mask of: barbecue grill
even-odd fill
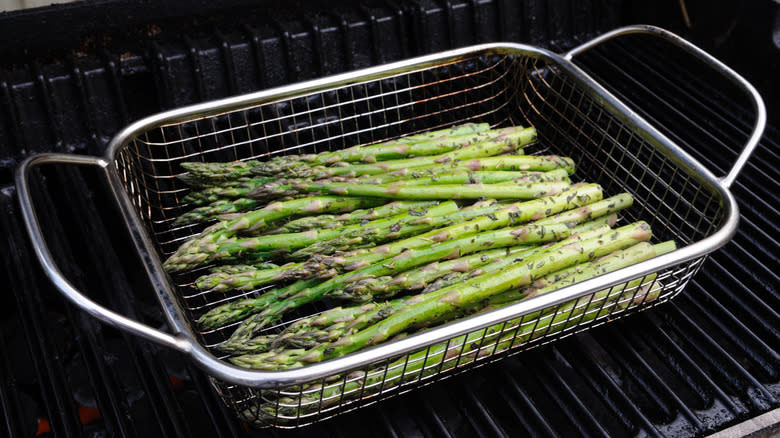
[[[446,431],[452,434],[508,430],[519,422],[528,430],[564,434],[568,431],[693,435],[715,430],[777,406],[774,326],[772,276],[758,258],[738,263],[769,276],[742,276],[734,283],[731,247],[735,244],[769,260],[777,246],[772,241],[740,240],[742,229],[734,244],[715,257],[715,276],[699,276],[669,310],[660,308],[584,335],[489,366],[506,380],[478,370],[395,401],[387,401],[362,413],[385,422],[380,432]],[[29,363],[36,365],[31,386],[9,360],[4,370],[24,387],[3,386],[4,406],[38,406],[37,416],[47,416],[58,432],[82,430],[77,424],[76,404],[99,406],[103,419],[91,424],[130,433],[158,427],[171,434],[199,426],[188,421],[203,421],[210,430],[237,431],[201,375],[178,357],[100,327],[56,299],[31,272],[30,252],[21,236],[17,213],[2,220],[11,231],[8,246],[23,257],[8,272],[9,284],[25,284],[44,293],[11,295],[20,323],[29,333],[21,335],[22,351],[32,350]],[[745,128],[753,120],[751,111],[733,111],[717,103],[734,99],[727,88],[702,92],[685,81],[669,80],[697,70],[683,59],[666,77],[637,67],[646,66],[654,55],[671,53],[663,46],[647,48],[646,42],[629,40],[588,53],[579,61],[593,77],[607,76],[612,91],[626,101],[652,104],[636,105],[680,144],[691,145],[691,131],[675,129],[683,124],[667,113],[665,90],[672,89],[679,99],[702,112],[690,119],[694,126],[708,116],[723,120],[697,147],[721,146],[717,155],[695,147],[690,150],[700,160],[722,172],[737,155],[728,146],[746,141]],[[71,206],[59,199],[66,192],[88,193],[99,185],[99,176],[58,169],[47,174],[44,226],[53,236],[64,235],[78,241],[88,236],[121,245],[124,238],[102,230],[99,224],[68,220],[62,229],[47,211],[70,210],[110,223],[119,219],[83,198]],[[73,262],[64,268],[69,277],[82,268],[89,292],[110,288],[126,292],[108,295],[109,306],[125,313],[142,311],[147,321],[160,321],[148,296],[121,285],[123,275],[143,284],[133,273],[133,257],[121,254],[114,262],[131,265],[126,272],[96,272],[66,254],[75,246],[58,243],[54,238],[53,252]],[[752,200],[745,211],[753,217],[748,226],[772,226],[773,218],[755,207],[761,199],[772,199],[772,190],[757,184],[750,193],[739,184],[743,177],[750,182],[750,172],[737,180],[736,193]],[[51,324],[60,324],[81,335],[63,343],[44,335],[39,342],[33,334],[46,332],[38,310],[44,308],[67,314],[64,318],[45,318]],[[358,416],[346,415],[322,424],[320,431],[360,430]],[[71,365],[59,366],[46,352],[57,353],[52,344],[60,346],[72,359],[75,354],[86,369],[76,373]],[[759,165],[748,162],[748,168],[772,175],[766,149],[758,148]],[[129,409],[135,418],[167,418],[160,426],[125,421],[121,413]],[[17,407],[9,410],[9,427],[18,431],[27,413]],[[72,402],[79,373],[92,394]],[[421,399],[429,408],[404,416],[409,400]],[[38,134],[23,124],[14,136],[25,141]],[[16,102],[23,88],[9,88],[6,80],[6,102]],[[198,391],[205,402],[193,403],[179,392]],[[87,259],[101,260],[104,256],[99,248],[85,249]],[[134,366],[121,369],[110,356],[127,358]],[[529,383],[518,374],[540,372],[539,381]],[[749,283],[743,295],[722,286]],[[616,54],[624,54],[634,63],[607,62]],[[179,79],[173,56],[167,61],[170,75]],[[202,419],[182,418],[180,411],[203,413]],[[500,403],[490,396],[489,388],[501,387]],[[656,91],[637,78],[665,86]],[[549,423],[564,411],[565,424]],[[96,196],[107,204],[111,201],[98,188]],[[55,115],[60,112],[55,99],[48,110]],[[131,401],[133,392],[142,392],[141,402]],[[466,412],[462,424],[456,421],[458,411]],[[59,90],[57,81],[45,82],[53,85],[45,90]],[[72,181],[65,190],[56,181]],[[107,126],[121,126],[122,116]],[[117,75],[117,84],[132,85]],[[60,230],[79,230],[76,237]],[[61,415],[55,406],[70,407]],[[215,55],[203,49],[197,56]],[[734,314],[743,319],[735,327]],[[535,408],[521,415],[523,406]],[[132,385],[121,384],[132,375]],[[170,385],[167,374],[177,376]],[[22,114],[20,106],[11,116]],[[90,97],[96,88],[86,88]],[[510,392],[505,382],[515,385]],[[443,401],[455,398],[454,405]],[[207,91],[199,99],[209,98]]]

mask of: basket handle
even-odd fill
[[[677,35],[661,28],[649,25],[634,25],[619,28],[597,37],[581,45],[574,48],[562,55],[567,60],[571,61],[574,57],[616,37],[631,34],[650,34],[664,39],[676,45],[722,74],[745,92],[752,101],[757,115],[752,134],[728,174],[720,179],[722,184],[726,187],[730,187],[744,166],[747,160],[756,147],[764,131],[766,123],[766,111],[764,103],[759,93],[747,80],[720,61],[698,47]]]
[[[92,300],[77,289],[68,281],[57,266],[45,241],[31,197],[29,182],[30,171],[35,167],[42,164],[60,164],[93,165],[106,170],[110,163],[101,157],[61,154],[38,154],[25,159],[17,170],[15,177],[21,208],[22,217],[27,231],[30,236],[35,253],[47,275],[61,293],[69,300],[94,317],[110,325],[183,352],[189,352],[191,348],[190,342],[183,338],[166,333],[117,313],[100,305]]]

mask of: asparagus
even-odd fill
[[[332,276],[337,272],[337,268],[323,268],[317,271],[311,269],[314,267],[320,268],[324,256],[313,257],[305,264],[289,264],[282,268],[273,276],[269,276],[267,272],[254,273],[250,271],[233,276],[223,275],[211,275],[202,277],[196,280],[196,284],[201,290],[212,289],[216,291],[222,291],[239,287],[245,289],[252,289],[272,281],[278,281],[312,277],[315,274],[321,277]],[[490,215],[504,207],[490,200],[478,202],[471,206],[444,216],[418,217],[409,222],[412,227],[423,227],[427,228],[461,222],[481,215]],[[356,240],[354,235],[348,235],[341,239],[333,239],[324,243],[326,245],[356,245]],[[207,257],[215,257],[215,251],[210,250],[206,256],[201,258],[205,263]],[[434,233],[428,233],[418,235],[426,238],[425,242],[430,242],[430,238]],[[373,232],[371,227],[360,228],[370,236]],[[387,229],[391,232],[397,228],[394,223]],[[203,249],[216,249],[212,243]],[[323,249],[323,245],[313,244],[316,249]],[[227,257],[230,255],[223,251],[219,257]],[[368,254],[364,254],[364,258],[368,257]],[[360,250],[367,253],[369,250]],[[401,231],[400,226],[396,231]]]
[[[272,232],[274,233],[284,233],[304,231],[315,228],[337,228],[346,225],[360,223],[364,224],[369,221],[399,214],[405,211],[416,210],[428,207],[436,204],[436,201],[396,201],[375,208],[364,210],[357,210],[347,213],[339,215],[327,215],[311,216],[299,218],[286,223]]]
[[[165,270],[171,273],[184,271],[201,265],[204,257],[209,257],[201,248],[205,245],[210,245],[222,239],[229,238],[242,231],[260,230],[266,228],[268,224],[280,219],[300,214],[304,215],[317,213],[347,211],[358,208],[370,207],[382,204],[378,200],[370,198],[349,198],[330,196],[322,196],[272,203],[261,209],[249,212],[234,220],[216,224],[183,244],[164,264]]]
[[[432,132],[426,135],[409,137],[367,146],[356,146],[332,152],[325,152],[314,155],[301,155],[300,159],[313,164],[331,164],[341,162],[363,162],[370,163],[419,156],[437,155],[478,142],[495,138],[503,134],[501,129],[489,130],[489,124],[481,124],[477,125],[463,125],[452,128]]]
[[[346,225],[340,228],[319,230],[315,229],[296,233],[275,234],[246,238],[231,238],[201,246],[201,255],[191,251],[186,256],[191,259],[197,259],[199,264],[206,264],[213,261],[228,258],[233,258],[238,254],[250,254],[258,252],[274,250],[282,250],[287,251],[305,247],[321,240],[333,239],[337,237],[345,238],[344,244],[359,243],[359,239],[370,241],[376,241],[395,236],[403,236],[429,230],[432,226],[434,217],[451,214],[459,209],[454,201],[448,201],[428,209],[412,210],[398,215],[380,219],[363,224]],[[169,259],[174,263],[179,263],[174,259]]]
[[[565,223],[574,226],[585,220],[585,221],[628,208],[633,205],[633,197],[628,193],[620,193],[620,194],[570,210],[562,212],[552,216],[538,220],[539,224]]]
[[[221,324],[232,322],[251,314],[258,313],[272,302],[284,298],[285,293],[278,293],[279,289],[274,289],[259,299],[243,300],[238,302],[225,304],[212,310],[202,319],[202,323],[206,321],[217,321]],[[571,229],[570,232],[576,234],[586,230],[591,226],[597,226],[603,223],[614,224],[615,220],[614,212],[626,204],[612,203],[613,210],[594,209],[593,213],[579,209],[581,215],[579,223],[592,219],[583,225]],[[259,286],[261,281],[268,278],[267,273],[263,272],[258,276],[251,272],[242,273],[243,281],[235,280],[230,282],[234,284],[246,284],[250,288]],[[233,287],[222,284],[200,284],[201,289],[215,289]],[[311,282],[301,281],[292,284],[301,286],[295,292],[301,291],[310,287]],[[566,219],[568,228],[574,226],[573,218],[567,217],[561,219]],[[592,220],[593,216],[602,214],[607,216],[598,216],[602,222]],[[225,318],[219,315],[223,313],[237,316],[231,318]],[[412,246],[412,240],[407,240],[406,246]],[[238,313],[234,313],[236,307],[242,310]],[[533,210],[533,206],[527,205],[528,210]],[[214,327],[214,325],[206,325],[206,327]],[[358,284],[359,280],[351,284]],[[251,276],[251,280],[245,278]],[[533,211],[528,214],[534,215]],[[369,279],[362,279],[369,282]]]
[[[253,270],[261,270],[278,268],[279,266],[273,263],[263,262],[250,265],[245,264],[229,265],[224,265],[214,266],[208,270],[212,273],[217,273],[234,274],[248,271]]]
[[[460,170],[479,171],[548,171],[560,169],[565,169],[569,175],[575,172],[575,164],[571,158],[554,155],[524,155],[520,156],[510,155],[496,156],[478,157],[466,160],[453,160],[446,163],[436,163],[418,166],[409,166],[400,168],[396,170],[388,170],[389,175],[399,177],[413,177],[420,178],[436,174],[446,173]],[[373,177],[367,174],[360,179],[369,179]]]
[[[431,265],[401,274],[407,274],[394,284],[410,290],[423,287],[410,281],[416,281],[423,284],[432,278],[443,275],[446,270],[451,270],[453,274],[459,274],[463,280],[473,276],[498,271],[513,263],[519,263],[540,251],[553,250],[567,242],[605,235],[611,228],[602,220],[596,220],[578,227],[575,235],[557,245],[545,247],[527,245],[495,250],[483,251],[470,256]],[[379,321],[404,308],[409,296],[384,303],[371,302],[361,306],[326,312],[315,319],[309,318],[297,321],[273,340],[273,347],[284,345],[299,348],[311,348],[318,342],[333,341],[346,334],[360,330],[375,322]],[[257,341],[248,341],[234,336],[219,348],[234,355],[267,350],[271,346],[261,346]],[[499,305],[519,298],[516,293],[505,293],[487,300],[490,305]],[[372,297],[386,298],[395,295],[386,289],[373,289]],[[437,323],[432,319],[419,323],[426,325]],[[426,288],[424,294],[434,291]],[[470,270],[472,264],[478,268]],[[448,282],[454,284],[457,280]]]
[[[408,249],[392,259],[389,263],[377,263],[352,272],[336,276],[311,288],[302,290],[295,295],[282,300],[275,301],[237,328],[230,338],[230,342],[239,342],[252,336],[253,332],[279,319],[287,312],[306,304],[326,298],[337,298],[358,301],[363,301],[378,297],[370,295],[363,296],[350,294],[344,291],[343,286],[348,282],[367,277],[384,275],[401,271],[449,256],[455,257],[482,249],[505,247],[523,243],[544,242],[566,237],[570,230],[562,224],[539,227],[532,224],[518,227],[512,227],[456,240],[438,245],[420,248],[416,250]],[[252,331],[246,329],[251,326]]]
[[[239,198],[234,200],[220,200],[213,202],[207,206],[199,207],[181,215],[174,221],[174,225],[182,225],[206,222],[218,218],[223,215],[242,212],[253,209],[262,203],[256,199],[244,198]]]
[[[305,289],[316,286],[322,280],[314,279],[294,283],[288,286],[271,290],[258,297],[250,298],[234,301],[218,306],[201,316],[198,320],[198,324],[204,328],[213,328],[220,327],[233,322],[239,321],[250,315],[258,312],[263,308],[276,300],[283,299]]]
[[[478,183],[489,184],[508,182],[522,183],[523,182],[532,183],[553,182],[558,181],[571,182],[568,176],[568,171],[562,168],[548,171],[484,171],[456,170],[444,173],[437,174],[433,174],[429,177],[388,181],[398,185],[418,186],[424,185],[460,184],[469,183],[474,184]],[[372,183],[368,181],[352,180],[347,182]],[[376,184],[383,184],[384,182],[375,181]]]
[[[473,171],[462,169],[456,169],[445,173],[430,173],[399,176],[390,174],[372,175],[372,179],[350,178],[341,178],[335,177],[314,182],[306,180],[288,181],[284,180],[271,182],[257,186],[245,195],[251,198],[256,199],[271,199],[301,192],[317,191],[316,185],[327,183],[362,185],[368,184],[373,185],[387,184],[392,187],[456,184],[491,184],[512,182],[519,184],[524,183],[571,182],[568,176],[569,172],[564,169],[556,169],[548,171]],[[314,186],[309,187],[313,182]]]
[[[537,333],[551,334],[569,327],[574,323],[584,323],[604,315],[604,302],[594,301],[577,309],[573,302],[563,306],[554,318],[548,318],[533,324],[527,324],[528,317],[519,318],[443,342],[403,357],[383,367],[363,372],[356,372],[336,384],[324,385],[313,385],[302,390],[297,397],[287,396],[265,401],[246,415],[254,419],[260,414],[281,417],[297,418],[302,415],[322,409],[334,403],[341,403],[346,395],[369,395],[381,388],[385,390],[406,381],[418,380],[451,368],[464,365],[480,357],[521,345],[517,340],[518,334],[512,327],[525,323],[519,335],[527,338],[533,326]],[[644,256],[622,258],[624,265],[612,265],[612,270],[643,260]],[[595,293],[603,297],[609,296],[612,291],[622,289],[621,285]],[[621,252],[626,254],[645,249],[632,247]],[[654,299],[651,292],[642,294],[642,299]],[[627,303],[617,303],[621,308],[633,305],[634,300]],[[654,275],[644,280],[646,284],[653,285]],[[629,286],[637,287],[635,280]],[[660,249],[655,254],[660,255]]]
[[[390,296],[396,291],[407,290],[421,290],[429,292],[450,284],[454,284],[474,276],[496,271],[516,261],[516,256],[519,251],[523,257],[547,249],[543,246],[504,248],[480,252],[454,259],[442,261],[435,261],[428,265],[412,270],[402,272],[394,276],[373,277],[359,280],[349,283],[344,289],[345,293],[360,296],[368,294],[385,297]],[[571,238],[583,239],[597,236],[606,232],[617,218],[613,214],[583,224],[570,230]],[[439,281],[433,288],[432,281]]]
[[[603,195],[601,187],[596,184],[574,184],[569,190],[559,194],[524,202],[513,203],[496,210],[490,214],[476,218],[470,221],[456,224],[402,240],[383,245],[367,251],[360,251],[352,255],[313,257],[307,261],[300,272],[290,271],[289,276],[307,277],[314,273],[347,270],[354,270],[399,254],[404,250],[430,245],[434,242],[441,242],[450,240],[456,236],[467,236],[483,230],[488,230],[506,226],[510,223],[520,223],[545,217],[566,210],[579,207],[601,199]]]
[[[342,356],[362,348],[380,343],[412,327],[416,322],[441,318],[489,297],[507,290],[527,286],[536,279],[554,271],[599,257],[650,239],[650,228],[645,222],[638,222],[615,230],[614,238],[596,238],[568,244],[553,251],[546,251],[531,257],[522,264],[514,265],[498,273],[485,274],[475,277],[460,285],[453,285],[442,289],[432,296],[413,303],[378,323],[357,333],[342,337],[336,342],[319,346],[304,352],[295,350],[274,352],[272,356],[263,356],[260,363],[255,362],[257,358],[249,355],[231,359],[234,364],[241,366],[276,366],[280,368],[286,368]]]
[[[357,240],[363,232],[368,239],[381,237],[377,230],[384,229],[386,238],[407,231],[418,231],[422,228],[429,229],[433,226],[438,226],[451,223],[494,212],[503,207],[490,200],[477,202],[473,205],[454,212],[452,202],[429,209],[426,216],[420,212],[410,209],[408,215],[408,225],[404,226],[397,221],[404,215],[400,215],[383,220],[379,220],[348,229],[355,234],[347,234],[339,244],[356,246]],[[313,273],[304,263],[289,263],[270,273],[266,271],[248,271],[232,275],[224,274],[212,274],[203,276],[196,279],[195,284],[201,290],[224,291],[237,288],[246,290],[250,290],[270,282],[312,277]],[[209,251],[206,257],[224,259],[230,256],[229,247],[218,244],[213,244],[207,248],[219,251]],[[225,240],[244,256],[249,252],[240,252],[247,247],[253,244],[251,239],[247,239],[244,245],[235,245],[236,240]],[[317,275],[325,277],[324,271],[320,271]],[[329,276],[333,275],[334,270],[328,270]],[[335,242],[338,238],[327,242]],[[381,228],[374,227],[382,224]]]
[[[258,177],[256,178],[239,178],[238,180],[226,182],[215,186],[210,186],[198,191],[194,191],[185,196],[182,200],[183,203],[196,206],[208,204],[219,200],[232,199],[244,197],[254,188],[270,182],[275,181],[275,178],[269,177]]]
[[[261,162],[258,161],[233,161],[235,162],[225,163],[213,162],[209,163],[201,162],[185,162],[180,165],[188,172],[178,177],[192,187],[203,187],[214,184],[218,184],[227,181],[234,180],[241,177],[251,176],[250,170]]]
[[[361,164],[331,167],[317,166],[297,166],[291,171],[283,169],[276,169],[268,171],[261,167],[256,167],[251,171],[257,175],[268,176],[287,177],[291,176],[318,179],[332,176],[378,174],[410,167],[449,163],[454,161],[492,156],[518,149],[536,140],[536,132],[534,128],[503,128],[499,136],[495,138],[478,142],[440,155],[418,157],[406,159],[386,161],[373,164]]]
[[[297,184],[293,186],[296,191],[306,192],[328,193],[349,196],[368,196],[381,198],[404,199],[475,199],[485,197],[500,199],[531,199],[560,193],[571,185],[567,182],[542,182],[538,183],[526,182],[508,182],[493,184],[448,184],[429,186],[373,185],[338,183],[319,183]]]
[[[273,298],[264,296],[259,299],[254,298],[241,300],[224,304],[210,311],[198,320],[201,326],[207,328],[212,328],[227,324],[236,321],[245,316],[259,312],[272,301],[284,298],[282,293],[278,294],[273,294]],[[502,255],[513,254],[515,250],[504,248],[497,250],[484,251],[468,257],[468,260],[458,259],[440,263],[441,267],[437,267],[439,272],[454,271],[460,270],[466,264],[473,266],[479,266]],[[352,284],[355,284],[367,281],[370,279],[364,279]],[[317,281],[309,281],[310,284],[317,285]],[[391,279],[394,277],[381,277]],[[527,248],[524,246],[517,248]],[[427,267],[422,269],[427,271]]]
[[[372,162],[422,155],[434,155],[449,151],[470,141],[476,134],[480,136],[490,129],[489,124],[485,123],[474,124],[469,123],[454,127],[412,135],[371,145],[359,145],[337,151],[298,155],[278,156],[259,164],[257,172],[273,174],[288,170],[290,164],[310,166],[320,164],[333,164],[343,162]]]

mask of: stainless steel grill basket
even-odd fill
[[[726,243],[735,232],[739,213],[729,187],[755,146],[765,126],[764,103],[750,84],[712,57],[668,32],[648,26],[633,26],[608,33],[564,55],[518,44],[486,44],[308,82],[170,111],[136,122],[115,136],[105,157],[47,154],[30,157],[18,170],[17,181],[25,222],[46,273],[68,298],[102,321],[185,353],[210,375],[216,391],[241,419],[259,426],[299,427],[559,338],[666,301],[680,293],[700,267],[707,254]],[[540,138],[529,152],[572,156],[579,168],[573,179],[599,182],[609,195],[627,190],[635,196],[634,206],[624,213],[627,220],[645,220],[651,224],[656,240],[674,239],[680,248],[672,253],[554,292],[393,341],[337,359],[297,369],[274,372],[251,371],[231,366],[213,347],[228,337],[234,326],[202,332],[194,321],[207,310],[241,296],[253,296],[260,292],[197,292],[190,286],[193,276],[168,276],[160,263],[189,237],[201,231],[203,226],[173,226],[173,221],[189,207],[181,201],[190,189],[177,179],[183,162],[262,159],[280,154],[318,152],[378,141],[469,121],[489,122],[493,126],[534,125]],[[754,132],[728,176],[719,179],[625,106],[570,61],[574,56],[608,39],[631,33],[649,33],[669,40],[731,79],[754,100],[757,117]],[[102,167],[170,324],[171,333],[165,333],[101,307],[73,287],[61,274],[46,246],[30,199],[29,170],[43,163],[87,164]],[[290,321],[266,330],[280,332]]]

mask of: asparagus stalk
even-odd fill
[[[257,177],[255,178],[239,178],[238,180],[226,182],[215,186],[210,186],[198,191],[194,191],[185,196],[181,202],[196,206],[208,204],[219,200],[232,199],[243,197],[253,189],[264,184],[272,182],[276,178],[268,177]]]
[[[469,123],[462,125],[408,136],[371,145],[359,145],[332,152],[323,152],[316,154],[311,154],[284,156],[278,156],[260,164],[257,171],[272,174],[288,170],[290,163],[302,163],[308,166],[333,164],[343,162],[372,162],[402,158],[409,156],[430,155],[440,154],[462,146],[464,142],[469,142],[474,136],[483,134],[490,129],[489,124],[485,123],[474,124]]]
[[[566,170],[569,175],[575,172],[575,164],[571,158],[554,155],[502,155],[496,156],[477,157],[472,159],[455,160],[444,163],[436,163],[417,166],[409,166],[387,171],[389,175],[400,177],[406,177],[421,178],[437,174],[463,170],[474,171],[547,171],[562,169]],[[369,179],[373,176],[364,176],[365,179]]]
[[[252,211],[234,220],[216,224],[183,244],[164,264],[164,268],[171,273],[184,271],[200,265],[206,256],[201,247],[233,236],[241,231],[264,229],[269,223],[289,216],[320,213],[325,212],[337,212],[375,206],[382,203],[376,199],[366,198],[349,198],[329,196],[322,196],[272,203],[261,209]]]
[[[375,208],[364,210],[358,210],[339,215],[325,215],[302,217],[286,223],[272,232],[277,233],[287,233],[304,231],[315,228],[336,228],[347,225],[359,223],[363,224],[373,220],[396,215],[406,211],[417,210],[435,205],[437,201],[396,201]]]
[[[360,224],[348,225],[334,229],[311,230],[295,233],[265,235],[248,238],[231,238],[201,246],[202,254],[198,254],[192,251],[186,254],[186,258],[180,261],[172,256],[169,261],[176,264],[183,264],[192,259],[197,259],[200,265],[228,258],[234,258],[237,254],[241,255],[273,250],[282,250],[287,251],[305,247],[318,241],[343,237],[345,244],[360,243],[360,239],[367,241],[376,241],[395,236],[402,236],[427,231],[433,226],[433,218],[453,213],[458,210],[457,204],[451,200],[428,209],[412,210],[392,217],[375,220],[364,225]],[[196,264],[190,263],[191,267]]]
[[[601,217],[633,206],[633,197],[628,193],[620,193],[620,194],[570,210],[562,212],[552,216],[538,220],[538,224],[566,223],[572,226],[591,219]]]
[[[210,185],[217,184],[247,176],[251,176],[250,169],[261,162],[258,161],[234,161],[236,162],[223,163],[185,162],[180,165],[188,172],[178,177],[192,187],[204,187]]]
[[[435,131],[421,136],[414,136],[367,146],[356,146],[332,152],[325,152],[314,155],[304,155],[299,158],[313,164],[331,164],[341,162],[362,162],[369,163],[420,156],[438,155],[481,141],[492,139],[502,135],[502,129],[489,130],[489,124],[480,124],[478,125],[463,125],[448,129]]]
[[[244,272],[252,270],[261,270],[278,268],[279,266],[273,263],[262,262],[249,265],[245,264],[228,265],[224,265],[214,266],[208,270],[212,273],[219,273],[232,274]]]
[[[390,174],[372,175],[371,179],[334,177],[327,180],[319,180],[315,182],[304,180],[288,181],[284,180],[271,182],[257,186],[245,195],[254,199],[274,199],[281,196],[316,190],[313,186],[308,190],[312,183],[316,186],[318,184],[330,183],[360,185],[378,185],[387,184],[391,187],[456,184],[491,184],[512,182],[518,184],[524,183],[571,182],[568,176],[569,172],[564,169],[557,169],[546,171],[473,171],[462,169],[457,169],[444,173],[428,173],[417,175],[398,176]]]
[[[251,172],[263,176],[321,178],[342,175],[349,175],[354,176],[370,174],[378,174],[406,168],[435,164],[449,163],[453,161],[493,156],[518,149],[536,140],[536,130],[532,128],[513,128],[503,128],[499,137],[482,141],[439,155],[418,157],[406,159],[386,161],[373,164],[362,164],[331,167],[318,166],[306,167],[295,167],[293,173],[286,170],[277,170],[269,171],[261,167],[255,167]]]
[[[196,208],[188,212],[183,214],[174,221],[174,225],[182,225],[206,222],[218,218],[223,215],[237,213],[250,210],[261,204],[261,201],[249,198],[239,198],[234,200],[218,200],[208,205]]]
[[[560,193],[571,185],[567,182],[542,182],[538,183],[524,182],[507,182],[495,184],[448,184],[428,186],[376,185],[337,183],[318,183],[298,184],[292,187],[297,191],[335,194],[349,196],[368,196],[381,198],[404,199],[476,199],[484,197],[499,199],[531,199]]]
[[[474,171],[467,169],[451,168],[439,168],[426,171],[413,172],[400,175],[394,172],[376,175],[367,175],[355,178],[343,177],[332,177],[326,181],[332,182],[373,184],[421,185],[438,184],[485,183],[496,183],[509,181],[524,182],[537,182],[568,181],[569,172],[562,168],[545,171],[505,171],[501,170],[479,171]],[[273,182],[262,184],[269,187]],[[317,182],[325,182],[321,180]]]
[[[250,315],[257,313],[266,306],[275,301],[280,299],[284,299],[297,293],[305,289],[313,287],[323,281],[316,279],[306,281],[302,281],[294,283],[285,287],[274,289],[258,297],[244,299],[230,302],[216,307],[200,317],[197,322],[201,327],[208,328],[214,328],[223,326],[233,322],[239,321]]]

